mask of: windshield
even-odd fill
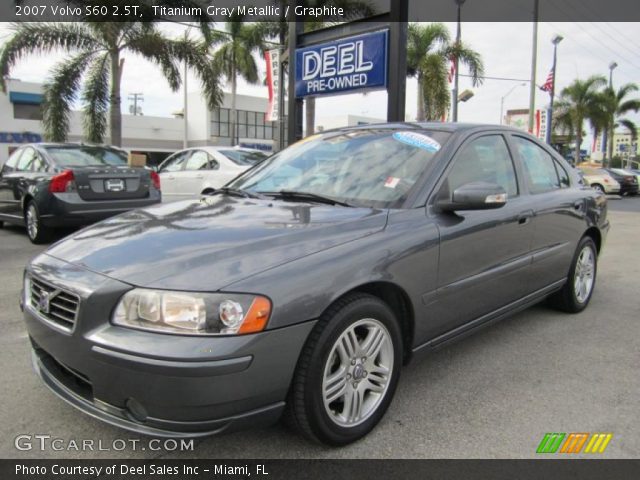
[[[99,147],[93,147],[89,146],[77,147],[50,147],[46,150],[58,166],[66,167],[83,166],[127,166],[127,157],[125,153],[115,150]]]
[[[397,205],[403,200],[450,135],[444,132],[420,130],[395,131],[388,129],[365,129],[343,132],[331,132],[309,137],[272,156],[234,181],[228,186],[257,193],[271,193],[283,191],[303,192],[323,196],[353,205],[389,208]]]
[[[231,160],[236,164],[242,166],[252,166],[268,157],[268,155],[264,153],[260,152],[247,151],[239,150],[219,150],[220,153]]]

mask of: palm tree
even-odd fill
[[[555,123],[575,137],[576,141],[574,158],[577,163],[580,158],[580,152],[583,136],[583,126],[585,120],[589,120],[594,128],[597,129],[599,124],[600,118],[598,112],[601,102],[599,89],[606,85],[606,79],[601,75],[592,76],[585,80],[576,79],[573,83],[563,89],[554,107],[555,113]]]
[[[45,84],[43,111],[43,121],[46,137],[53,141],[65,141],[69,128],[69,120],[72,104],[81,89],[83,106],[85,135],[88,141],[102,144],[107,128],[107,112],[109,116],[111,143],[119,147],[122,142],[121,95],[120,94],[125,52],[137,54],[157,65],[160,69],[173,91],[179,90],[181,83],[179,64],[185,61],[192,68],[201,80],[204,94],[210,108],[215,108],[220,102],[219,74],[208,60],[206,46],[189,39],[173,40],[158,31],[154,23],[158,18],[151,15],[148,9],[143,9],[146,22],[24,23],[13,25],[13,34],[0,52],[0,87],[6,92],[5,79],[16,63],[27,55],[36,53],[47,54],[58,49],[73,55],[54,67],[51,77]],[[175,1],[164,1],[155,4],[173,5]],[[79,0],[68,0],[82,5],[86,3]],[[208,34],[208,27],[204,27],[203,33]]]
[[[237,110],[236,106],[237,82],[238,75],[249,83],[254,84],[259,83],[258,68],[253,53],[260,52],[264,49],[264,27],[258,23],[243,23],[243,15],[234,14],[227,24],[227,33],[213,37],[210,42],[211,46],[221,43],[222,44],[213,54],[213,66],[222,73],[231,84],[231,140],[234,146],[237,142]]]
[[[638,112],[640,109],[640,99],[636,98],[628,99],[629,94],[639,91],[637,84],[629,83],[621,87],[616,91],[610,87],[606,88],[600,96],[600,104],[602,116],[602,125],[606,129],[608,138],[609,139],[607,156],[605,160],[605,165],[613,159],[613,153],[614,149],[613,140],[614,132],[617,127],[622,127],[629,131],[634,142],[637,138],[637,126],[633,121],[622,117],[631,112]]]
[[[447,27],[441,23],[423,25],[415,24],[409,24],[407,55],[407,72],[409,77],[417,77],[418,88],[417,105],[417,121],[441,119],[446,113],[451,103],[448,82],[448,65],[452,58],[457,58],[459,63],[467,67],[471,76],[473,85],[478,86],[483,82],[484,68],[480,54],[463,43],[451,42],[451,38]]]

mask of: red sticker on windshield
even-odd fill
[[[385,182],[384,185],[384,187],[389,188],[396,188],[396,187],[400,181],[400,179],[396,177],[389,176]]]

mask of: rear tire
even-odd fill
[[[51,239],[53,235],[53,230],[50,228],[43,225],[38,209],[34,201],[29,201],[24,212],[24,219],[28,237],[33,244],[41,244],[48,243]]]
[[[549,298],[552,305],[560,310],[570,313],[578,313],[585,309],[589,303],[595,287],[597,270],[597,251],[595,243],[591,237],[586,236],[581,239],[576,250],[566,282],[562,289],[554,294]]]
[[[605,193],[605,191],[602,185],[598,184],[592,184],[591,187],[595,190],[601,193]]]
[[[300,357],[288,399],[285,417],[288,423],[310,440],[334,446],[344,445],[356,441],[371,431],[382,418],[391,402],[398,383],[402,361],[402,338],[400,328],[393,312],[388,305],[376,297],[366,294],[352,294],[337,302],[324,313],[308,338]]]

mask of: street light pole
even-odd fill
[[[556,75],[557,59],[557,46],[564,38],[560,35],[555,35],[552,40],[554,47],[553,61],[552,72],[553,77],[550,93],[550,102],[549,113],[547,121],[546,138],[547,144],[551,145],[552,139],[552,127],[553,113],[555,93]]]
[[[452,121],[457,123],[458,117],[458,100],[459,78],[459,62],[457,54],[454,58],[454,87],[452,93]],[[461,8],[466,0],[455,0],[457,7],[457,22],[456,45],[458,47],[460,46],[461,38]]]
[[[184,89],[183,94],[183,148],[188,148],[188,93],[187,88],[188,66],[187,61],[185,58],[183,69],[184,67],[183,80]],[[191,29],[190,25],[185,31],[184,36],[185,44],[188,39],[189,34]]]
[[[538,22],[539,0],[535,0],[534,4],[533,21],[532,57],[531,62],[530,96],[529,109],[529,116],[528,129],[531,134],[533,132],[534,120],[536,85],[537,52]]]
[[[608,144],[608,128],[605,128],[603,132],[603,138],[602,147],[603,159],[607,160],[606,159],[608,150],[607,151]],[[619,65],[615,62],[611,62],[609,65],[609,88],[613,90],[613,70]],[[613,141],[613,139],[610,140]]]
[[[611,62],[609,66],[610,73],[609,76],[609,87],[612,88],[613,88],[613,76],[612,78],[613,70],[619,65],[615,62]]]
[[[504,101],[517,87],[526,85],[526,83],[522,82],[524,83],[517,84],[512,87],[505,95],[501,97],[500,119],[500,125],[504,124],[503,120],[504,116]]]

